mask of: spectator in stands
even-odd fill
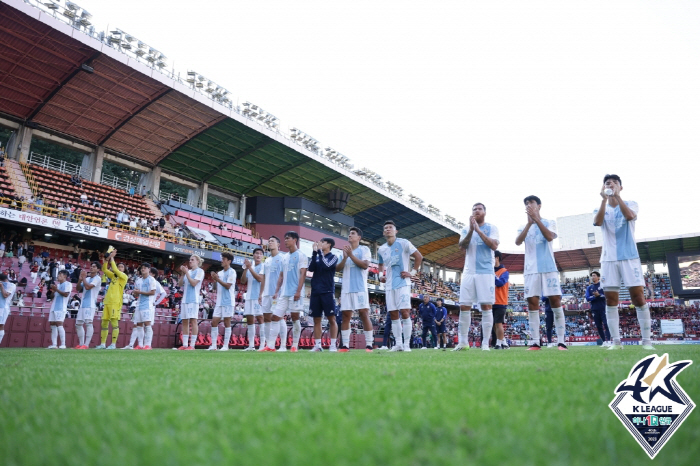
[[[18,265],[20,273],[20,275],[23,267],[23,265],[26,261],[26,256],[25,256],[20,252],[17,254],[20,254],[18,258]],[[21,248],[18,249],[21,251]]]
[[[4,242],[0,242],[0,258],[4,257],[6,250],[6,242],[2,241]]]
[[[133,217],[129,223],[129,225],[130,231],[135,232],[136,232],[138,217]]]
[[[83,192],[80,197],[81,203],[84,204],[89,204],[88,197],[86,193],[87,192]]]
[[[33,242],[30,242],[27,248],[27,257],[29,261],[32,261],[33,259],[34,254],[35,250],[35,247]]]
[[[134,196],[135,192],[135,187],[133,186],[132,185],[129,189],[129,196]]]
[[[21,308],[26,306],[26,305],[24,301],[24,295],[22,291],[17,291],[17,292],[15,296],[13,305],[17,306]]]
[[[125,208],[123,211],[122,219],[122,223],[124,227],[128,227],[130,224],[130,218],[128,213]]]
[[[110,218],[108,214],[106,214],[104,219],[102,223],[102,227],[104,228],[108,228],[110,225]]]
[[[603,346],[609,346],[611,343],[611,337],[607,322],[606,313],[606,299],[601,286],[600,285],[600,273],[595,271],[590,274],[592,284],[587,287],[585,295],[587,301],[591,304],[590,313],[591,313],[599,335],[603,342]]]
[[[100,208],[101,206],[101,204],[99,200],[98,200],[95,196],[92,201],[93,206],[97,208]]]

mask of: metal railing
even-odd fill
[[[27,162],[33,164],[40,166],[44,168],[73,176],[73,175],[77,175],[89,181],[92,181],[92,177],[91,173],[80,165],[73,164],[65,161],[54,158],[34,152],[30,152]]]
[[[127,179],[120,178],[110,175],[103,173],[101,177],[100,183],[104,185],[123,190],[128,193],[133,186],[134,189],[134,194],[139,194],[137,183],[135,183]]]
[[[169,193],[161,191],[160,190],[156,199],[166,204],[168,200],[173,200],[182,204],[191,205],[188,201],[175,193]],[[233,212],[226,210],[217,208],[213,206],[209,206],[208,204],[202,205],[202,202],[197,202],[197,205],[192,207],[197,207],[206,210],[223,215],[234,217]]]

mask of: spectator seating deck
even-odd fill
[[[0,167],[0,192],[3,197],[15,196],[15,192],[5,167]]]

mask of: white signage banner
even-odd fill
[[[684,330],[683,323],[681,319],[660,319],[661,333],[664,334],[683,334]]]
[[[107,229],[86,224],[54,218],[28,212],[20,211],[4,208],[0,208],[0,219],[12,221],[59,230],[67,233],[78,234],[105,239],[109,236]]]

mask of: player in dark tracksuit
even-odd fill
[[[314,331],[315,347],[310,351],[323,351],[321,346],[322,332],[322,319],[324,314],[328,319],[331,342],[329,350],[333,352],[337,351],[336,344],[338,329],[335,318],[335,284],[334,279],[338,258],[330,251],[336,242],[331,238],[324,238],[319,242],[314,243],[312,257],[307,271],[314,273],[311,282],[311,292],[309,308],[314,321]]]
[[[438,344],[441,348],[445,349],[447,345],[446,320],[448,313],[447,309],[443,305],[443,301],[441,297],[436,300],[436,310],[437,310],[435,319],[438,337]]]
[[[422,336],[423,344],[423,348],[427,348],[427,334],[429,330],[431,332],[433,344],[437,344],[437,333],[435,323],[435,318],[437,310],[434,304],[430,302],[430,297],[427,295],[423,295],[423,301],[419,307],[419,314],[422,320],[423,328]]]
[[[548,297],[544,296],[540,296],[540,300],[544,306],[545,314],[546,335],[548,343],[547,347],[551,347],[552,343],[552,339],[554,320],[554,316],[552,308]]]
[[[603,341],[603,344],[607,346],[607,342],[611,341],[610,331],[607,324],[606,311],[606,300],[605,295],[599,281],[600,279],[600,274],[594,270],[591,275],[592,284],[587,287],[585,296],[591,307],[590,311],[591,313],[600,337]]]

